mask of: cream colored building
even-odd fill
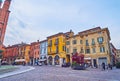
[[[71,58],[72,56],[72,54],[76,53],[74,52],[82,53],[85,55],[85,59],[84,57],[86,63],[91,64],[95,67],[97,65],[101,65],[103,61],[106,64],[110,63],[110,46],[109,44],[111,43],[109,43],[111,39],[110,38],[110,34],[108,28],[105,28],[101,29],[100,27],[96,27],[98,28],[95,28],[87,30],[80,32],[72,37],[67,39],[66,40],[66,51],[67,55],[70,55],[70,62],[72,62]]]
[[[118,48],[116,53],[118,62],[120,62],[120,48],[119,50]]]

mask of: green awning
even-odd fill
[[[4,52],[2,51],[4,50],[0,50],[0,53]]]
[[[2,3],[2,0],[0,0],[0,3]]]

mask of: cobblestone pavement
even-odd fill
[[[0,81],[120,81],[120,69],[116,69],[110,70],[102,71],[99,69],[95,69],[79,70],[73,70],[70,68],[66,68],[51,66],[35,66],[35,69],[28,72],[12,76],[4,78],[1,78]]]

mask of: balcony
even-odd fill
[[[86,43],[86,46],[89,46],[89,43]]]
[[[60,52],[58,50],[54,53],[58,54]]]
[[[48,52],[48,55],[53,55],[57,53],[54,51],[50,52]]]
[[[50,43],[49,42],[48,47],[51,47],[52,45],[52,43]]]
[[[90,44],[94,46],[95,44],[95,42],[93,42]]]
[[[97,43],[102,44],[103,44],[103,41],[100,41]]]
[[[60,43],[57,41],[53,44],[58,45]]]

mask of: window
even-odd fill
[[[64,51],[66,51],[66,45],[64,48]]]
[[[42,54],[42,48],[40,48],[40,54]]]
[[[103,37],[99,37],[98,39],[98,43],[103,43],[104,40]]]
[[[44,53],[46,53],[46,48],[44,48]]]
[[[75,40],[73,40],[73,44],[77,44],[77,41]]]
[[[90,49],[88,47],[86,50],[86,54],[89,54],[90,53]]]
[[[55,44],[58,44],[59,43],[59,39],[58,37],[55,41]]]
[[[66,45],[70,45],[70,41],[68,41],[67,40]]]
[[[51,39],[49,45],[52,46],[52,41]]]
[[[92,39],[92,45],[95,45],[95,41],[96,40]]]
[[[75,47],[73,50],[73,53],[76,53],[77,51],[77,49]]]
[[[96,53],[96,49],[94,48],[92,48],[92,52],[95,53]]]
[[[80,53],[84,53],[83,49],[82,47]]]
[[[82,40],[80,40],[80,44],[83,44]]]
[[[56,46],[56,53],[58,53],[58,46]]]
[[[88,40],[86,40],[86,46],[89,46]]]
[[[50,51],[51,53],[51,49],[50,47]]]
[[[105,48],[103,46],[101,47],[100,48],[100,52],[105,52]]]
[[[69,53],[69,48],[67,48],[67,53]]]
[[[38,53],[39,55],[39,50]]]
[[[65,46],[61,47],[63,48],[63,51],[65,51]]]

